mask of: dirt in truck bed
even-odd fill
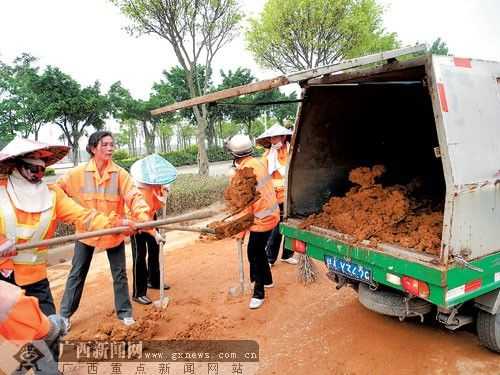
[[[376,179],[384,174],[385,166],[376,165],[371,168],[367,167],[362,167],[352,170],[349,175],[349,180],[355,184],[344,197],[332,197],[323,207],[320,213],[311,215],[301,224],[301,228],[307,228],[313,226],[336,230],[340,232],[354,236],[356,241],[369,240],[376,243],[381,242],[390,243],[432,254],[438,254],[440,250],[443,218],[443,211],[432,206],[430,201],[416,199],[413,194],[419,187],[419,180],[415,179],[407,185],[397,185],[386,187],[376,183]]]

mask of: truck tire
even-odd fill
[[[358,297],[361,304],[368,309],[381,314],[391,316],[403,318],[407,316],[406,312],[405,297],[400,293],[384,290],[371,290],[368,285],[361,283],[359,285]],[[433,305],[426,301],[415,297],[408,302],[409,310],[414,313],[412,316],[422,316],[432,311]]]
[[[477,318],[477,331],[479,340],[482,345],[495,352],[500,353],[500,314],[491,314],[483,310],[479,310]]]

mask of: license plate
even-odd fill
[[[325,255],[325,262],[329,270],[343,276],[370,284],[371,284],[372,280],[372,275],[371,270],[364,267],[353,262],[348,261],[344,259],[338,258],[333,256]]]

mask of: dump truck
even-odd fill
[[[373,60],[366,64],[338,69],[334,67],[325,75],[300,81],[303,100],[299,108],[288,167],[284,223],[280,227],[285,247],[323,262],[330,278],[340,287],[350,285],[357,291],[361,304],[375,312],[400,318],[431,316],[451,331],[475,322],[480,343],[495,352],[500,351],[500,63],[425,53],[419,56]],[[381,184],[406,184],[418,176],[426,181],[424,188],[433,201],[441,204],[444,216],[441,244],[438,254],[431,254],[388,243],[373,243],[369,240],[358,241],[343,232],[314,226],[302,229],[301,224],[308,215],[320,212],[323,205],[333,196],[343,197],[352,184],[348,181],[349,172],[356,167],[383,164],[388,171]]]
[[[357,291],[361,304],[375,312],[404,319],[414,317],[435,319],[452,331],[468,324],[476,324],[480,343],[495,352],[500,352],[500,146],[500,63],[452,56],[436,56],[426,52],[426,45],[417,45],[361,57],[220,91],[155,109],[151,114],[158,115],[198,105],[203,105],[294,83],[300,85],[302,91],[287,168],[284,222],[280,225],[285,247],[323,263],[328,276],[339,288],[349,284]],[[380,184],[405,185],[418,176],[427,196],[442,210],[443,222],[440,249],[435,253],[424,252],[392,243],[354,239],[348,234],[315,226],[303,227],[305,219],[312,214],[318,213],[331,197],[343,197],[352,185],[348,178],[349,172],[358,167],[371,167],[382,164],[387,169]]]

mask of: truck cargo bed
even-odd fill
[[[288,218],[285,223],[289,227],[306,232],[317,234],[342,243],[349,246],[354,246],[377,252],[383,253],[395,257],[419,263],[442,271],[447,268],[439,263],[439,256],[430,255],[413,249],[406,248],[392,244],[384,243],[376,243],[366,240],[360,242],[355,240],[352,236],[330,229],[321,228],[316,226],[312,226],[307,229],[300,229],[300,226],[304,219],[292,218]]]

